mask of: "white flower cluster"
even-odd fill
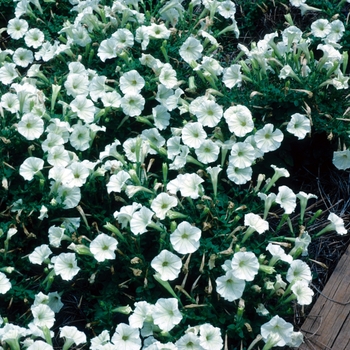
[[[205,293],[232,302],[239,300],[238,310],[244,310],[243,297],[253,289],[279,298],[279,305],[295,300],[298,305],[309,305],[312,300],[310,267],[298,256],[305,256],[311,239],[306,230],[290,240],[294,244],[287,253],[277,242],[265,244],[268,257],[249,250],[249,238],[256,232],[260,236],[272,230],[268,219],[271,206],[278,204],[283,211],[281,225],[286,222],[294,235],[290,216],[300,205],[300,223],[303,224],[307,202],[317,197],[300,191],[297,195],[286,185],[279,186],[275,192],[270,192],[279,178],[290,176],[288,170],[272,165],[275,174],[264,182],[264,175],[258,176],[258,184],[250,194],[263,200],[264,214],[252,213],[246,205],[228,210],[225,219],[216,217],[209,211],[219,203],[218,187],[221,175],[228,186],[236,188],[254,181],[253,168],[266,154],[279,149],[285,137],[284,130],[301,140],[311,133],[312,117],[306,108],[304,114],[291,112],[288,121],[276,127],[273,123],[256,120],[252,109],[240,103],[231,103],[230,94],[252,80],[256,70],[258,79],[274,73],[276,79],[301,83],[313,72],[324,72],[328,77],[319,87],[331,85],[337,90],[348,89],[348,78],[340,67],[346,60],[339,43],[345,29],[341,21],[316,20],[311,26],[311,35],[324,43],[316,47],[324,53],[318,61],[310,59],[311,38],[305,39],[301,30],[292,25],[284,30],[279,41],[277,33],[267,35],[250,49],[240,44],[242,61],[226,64],[215,54],[220,48],[219,37],[230,31],[238,38],[240,33],[235,19],[236,7],[232,1],[191,0],[188,5],[189,13],[202,11],[192,32],[182,32],[177,26],[187,14],[182,1],[172,0],[158,4],[156,18],[150,18],[141,1],[122,0],[105,7],[99,0],[69,0],[76,16],[73,23],[66,21],[58,33],[63,41],[47,40],[43,31],[29,26],[26,16],[31,14],[33,5],[42,14],[40,1],[17,1],[15,17],[8,22],[7,31],[12,40],[23,40],[24,48],[0,51],[0,80],[6,92],[1,95],[0,112],[17,139],[29,148],[16,169],[27,187],[39,189],[44,199],[28,216],[37,211],[37,220],[49,222],[46,243],[37,246],[27,257],[30,263],[45,268],[47,274],[45,282],[48,289],[54,279],[65,282],[74,280],[85,266],[81,255],[98,269],[119,259],[116,254],[125,255],[119,248],[129,239],[136,244],[149,239],[155,231],[160,237],[150,261],[145,262],[148,277],[172,294],[173,298],[159,298],[153,305],[144,299],[125,309],[129,324],[119,322],[112,336],[106,329],[90,341],[77,327],[65,326],[59,330],[65,349],[88,342],[91,350],[113,349],[144,350],[173,349],[219,350],[223,348],[223,330],[208,323],[191,326],[175,340],[162,344],[156,336],[166,334],[186,320],[186,309],[170,284],[184,274],[184,280],[175,287],[193,302],[189,307],[203,307],[184,288],[192,255],[203,260],[191,294],[200,279],[209,281]],[[10,323],[0,323],[0,342],[18,350],[21,342],[27,350],[53,349],[55,315],[63,306],[59,293],[38,293],[30,309],[33,320],[26,329]],[[107,216],[102,224],[109,233],[101,232],[96,223],[94,232],[89,226],[90,214],[84,211],[88,204],[83,196],[97,178],[103,185],[102,197],[119,204]],[[261,321],[261,335],[268,346],[299,346],[303,335],[293,331],[293,326],[276,315],[269,322]],[[328,218],[331,223],[314,236],[330,231],[346,235],[343,219],[332,213]],[[206,221],[211,216],[211,221],[224,220],[230,230],[240,220],[245,222],[231,233],[217,234]],[[53,80],[45,75],[47,63],[67,62],[65,74]],[[226,243],[227,238],[233,239],[231,247],[223,252],[216,248],[206,264],[206,251],[211,249],[211,235]],[[350,168],[350,150],[335,152],[333,162],[340,169]],[[11,291],[12,283],[3,270],[0,274],[0,294]],[[181,42],[178,52],[167,51],[167,42],[177,35]],[[266,317],[272,310],[269,305],[258,304],[257,315]],[[5,254],[16,229],[9,227],[4,246]],[[20,217],[22,200],[18,200],[8,207]],[[224,275],[215,265],[215,259],[230,255],[223,265]],[[218,17],[226,27],[219,32],[211,29]],[[200,218],[193,218],[184,208],[202,211]],[[306,9],[305,0],[291,1],[291,5]],[[91,237],[80,235],[82,219]],[[288,57],[296,52],[305,59],[295,59],[294,65]],[[55,209],[67,213],[67,217],[55,217]],[[254,284],[260,275],[265,273],[263,285]],[[93,284],[98,272],[93,272],[88,281]],[[311,93],[302,88],[293,90],[299,93]],[[152,165],[162,169],[152,174]],[[96,63],[96,69],[91,69],[91,59]],[[77,210],[81,217],[69,216]],[[230,221],[233,212],[238,213],[236,218]],[[262,93],[254,91],[251,98]],[[202,272],[208,266],[207,276]],[[210,237],[204,244],[203,237]]]

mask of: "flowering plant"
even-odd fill
[[[222,349],[251,348],[263,339],[266,350],[274,346],[298,346],[303,338],[284,317],[290,321],[294,306],[311,304],[311,269],[305,261],[311,239],[331,230],[343,235],[347,232],[342,219],[332,212],[329,217],[330,224],[318,232],[312,232],[311,226],[320,214],[307,212],[307,202],[317,197],[275,182],[290,175],[278,151],[314,132],[332,131],[340,143],[348,147],[346,124],[332,119],[325,125],[323,115],[330,113],[322,94],[341,97],[348,85],[346,52],[341,52],[342,23],[313,22],[310,38],[292,23],[280,34],[269,34],[250,47],[238,43],[239,53],[231,60],[225,60],[225,40],[232,36],[238,41],[241,36],[233,1],[133,1],[73,0],[56,3],[33,0],[15,2],[13,15],[6,27],[10,47],[0,52],[2,166],[1,241],[2,246],[0,288],[2,294],[0,342],[11,349],[50,349],[59,345],[65,350],[75,345],[91,349]],[[334,152],[334,164],[340,169],[348,169],[347,153]],[[71,299],[76,300],[74,313],[81,319],[66,318]],[[67,13],[59,29],[51,30],[63,18],[55,14],[58,6]],[[324,53],[317,60],[314,56],[316,48]]]

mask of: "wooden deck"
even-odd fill
[[[350,350],[350,245],[342,257],[332,275],[304,323],[301,329],[304,335],[305,343],[300,346],[299,350]]]

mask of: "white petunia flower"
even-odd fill
[[[223,108],[218,104],[214,101],[208,99],[204,97],[199,97],[192,101],[189,108],[190,112],[194,114],[197,118],[198,122],[205,126],[212,127],[216,127],[220,121],[223,114]]]
[[[217,9],[218,13],[225,18],[234,18],[236,11],[236,5],[230,0],[225,0],[221,2],[220,3]],[[212,350],[214,350],[213,348]]]
[[[134,213],[142,207],[143,206],[139,203],[135,203],[135,202],[131,204],[133,205],[123,206],[120,210],[120,212],[117,211],[113,213],[114,219],[115,217],[120,225],[121,225],[122,229],[123,229],[127,226],[131,219]]]
[[[135,308],[133,312],[129,317],[129,323],[131,327],[136,328],[143,328],[144,323],[147,322],[152,322],[152,314],[154,309],[154,305],[147,303],[149,302],[143,301],[139,301],[141,302],[135,302],[134,307],[135,305]]]
[[[140,333],[139,329],[132,328],[132,327],[128,325],[123,323],[119,323],[111,339],[111,342],[115,345],[118,350],[140,350],[141,346],[141,342]]]
[[[39,138],[44,131],[44,124],[43,120],[39,117],[31,113],[27,113],[22,116],[22,117],[18,124],[17,128],[18,132],[28,140],[33,140]]]
[[[164,64],[158,59],[149,54],[143,54],[142,52],[141,57],[142,58],[139,58],[140,63],[152,69],[156,74],[160,74],[160,71]],[[159,90],[159,86],[163,84],[159,84],[158,87]]]
[[[279,191],[276,197],[275,202],[279,204],[285,210],[285,214],[290,214],[295,210],[296,204],[296,196],[292,190],[289,187],[285,186],[281,186],[278,188],[278,192]]]
[[[56,39],[52,44],[48,41],[44,41],[40,49],[35,54],[35,58],[38,62],[38,60],[44,60],[42,61],[47,62],[49,61],[53,58],[60,53],[61,50],[64,50],[64,48],[59,46],[59,43]],[[69,49],[69,47],[67,44],[66,48]]]
[[[149,142],[146,141],[141,139],[141,145],[140,142],[140,138],[136,137],[137,138],[130,138],[126,140],[123,144],[123,147],[125,154],[129,161],[134,162],[139,162],[142,164],[149,151],[150,146]]]
[[[163,65],[160,72],[159,79],[160,83],[164,85],[166,88],[171,89],[176,88],[178,85],[178,81],[176,76],[176,72],[169,63],[167,63]]]
[[[139,116],[143,110],[145,104],[145,100],[141,94],[137,93],[131,93],[133,94],[128,93],[130,94],[125,94],[121,99],[120,104],[124,114],[125,114],[132,117],[135,116]]]
[[[259,269],[259,263],[257,258],[254,253],[250,252],[238,252],[234,254],[231,263],[231,270],[235,277],[247,281],[253,281],[253,280]]]
[[[16,70],[16,64],[12,63],[5,62],[1,68],[0,69],[0,82],[5,85],[11,84],[13,80],[19,76],[17,71]]]
[[[19,48],[15,50],[15,51],[12,58],[13,58],[13,62],[18,66],[26,68],[24,67],[26,67],[33,62],[34,58],[32,51],[23,48]]]
[[[59,146],[55,146],[51,148],[48,152],[47,162],[55,168],[63,168],[67,166],[71,160],[69,153],[64,147],[65,146],[61,145]]]
[[[286,262],[290,264],[293,260],[293,258],[291,255],[287,255],[283,249],[283,248],[276,244],[269,243],[266,248],[266,250],[270,252],[272,256],[272,257],[269,263],[270,266],[274,266],[277,262],[277,261],[281,260]]]
[[[168,194],[163,192],[156,196],[157,197],[153,199],[151,206],[151,208],[155,213],[158,218],[162,220],[165,219],[166,213],[172,208],[177,206],[178,202],[176,197],[168,195]]]
[[[335,20],[330,23],[331,29],[331,30],[326,39],[328,41],[333,42],[337,42],[342,38],[343,34],[345,31],[345,27],[342,21],[337,19],[338,20]]]
[[[52,149],[56,146],[60,146],[64,144],[64,140],[61,135],[50,132],[47,135],[46,139],[41,143],[41,148],[42,148],[44,152],[51,152]]]
[[[125,28],[119,28],[121,29],[117,29],[117,31],[112,34],[112,38],[115,38],[116,40],[116,44],[119,50],[126,49],[132,47],[134,44],[134,37],[131,31]]]
[[[118,241],[114,238],[107,235],[103,233],[100,233],[90,244],[90,250],[94,257],[97,261],[102,262],[106,260],[106,259],[110,260],[115,259],[115,251],[117,247],[118,243]]]
[[[123,170],[122,170],[117,173],[118,174],[113,174],[110,178],[108,183],[107,184],[107,191],[108,193],[115,192],[120,193],[126,182],[130,177],[129,173]]]
[[[330,34],[331,30],[331,26],[328,20],[326,19],[318,19],[311,24],[311,34],[316,37],[323,38]]]
[[[269,193],[271,194],[267,195],[264,193],[260,193],[259,191],[258,196],[259,198],[265,202],[264,213],[263,219],[265,220],[273,203],[275,202],[276,196],[274,193]]]
[[[292,285],[291,290],[296,297],[297,299],[297,303],[300,305],[307,305],[311,304],[314,293],[307,282],[303,280],[298,280]]]
[[[141,234],[147,231],[147,225],[149,225],[152,221],[152,217],[155,213],[143,205],[142,208],[134,213],[130,221],[130,228],[133,234],[136,235]]]
[[[242,142],[236,142],[232,147],[229,159],[229,163],[233,165],[235,167],[242,169],[249,167],[252,165],[255,159],[255,151],[252,145],[248,143]]]
[[[202,60],[201,64],[194,69],[196,71],[200,68],[206,72],[207,72],[213,77],[221,75],[224,70],[216,59],[212,58],[213,57],[204,56]],[[207,33],[206,36],[202,35],[206,32],[202,31],[201,32],[202,36],[206,37],[210,34]],[[216,46],[217,43],[212,44]]]
[[[75,327],[73,326],[63,326],[65,327],[60,327],[60,338],[65,338],[65,342],[63,348],[70,348],[70,346],[74,344],[77,345],[81,344],[86,343],[86,334],[80,331]]]
[[[220,328],[212,326],[211,324],[207,323],[200,325],[199,329],[200,335],[200,345],[206,350],[221,350],[223,347],[223,341]]]
[[[39,304],[39,305],[31,307],[31,311],[33,315],[34,319],[33,322],[35,326],[42,327],[40,328],[46,327],[50,329],[54,324],[55,320],[55,314],[53,310],[47,305],[43,304]]]
[[[73,129],[71,134],[69,138],[70,143],[76,150],[83,151],[89,148],[90,146],[90,129],[87,125],[83,125],[80,120],[78,123],[72,126]]]
[[[249,213],[244,215],[244,225],[254,229],[254,231],[256,231],[260,234],[261,234],[269,229],[269,223],[261,218],[259,215],[253,213]]]
[[[26,32],[26,33],[24,37],[25,42],[28,47],[32,47],[35,49],[40,47],[44,41],[44,35],[42,31],[37,28],[33,28]]]
[[[299,280],[303,280],[307,282],[307,283],[311,282],[312,278],[311,272],[310,268],[306,263],[299,259],[292,261],[286,275],[286,280],[291,283],[294,281]]]
[[[105,108],[106,107],[110,107],[119,108],[121,103],[121,96],[115,91],[111,91],[113,92],[108,92],[104,93],[101,97],[101,100]]]
[[[241,185],[247,183],[250,179],[251,181],[252,173],[252,169],[251,167],[241,168],[236,167],[231,163],[233,162],[229,162],[229,164],[227,168],[227,175],[229,179],[233,182],[238,185]]]
[[[178,253],[182,254],[186,254],[195,252],[200,246],[201,230],[187,222],[188,221],[184,221],[179,224],[175,230],[170,236],[170,241],[173,247]]]
[[[286,344],[288,346],[294,348],[299,348],[304,342],[304,336],[302,332],[298,331],[299,332],[292,332],[291,339],[291,341]]]
[[[189,64],[191,64],[192,61],[196,61],[197,60],[201,57],[202,53],[203,47],[200,42],[200,41],[195,38],[191,36],[181,45],[179,52],[179,53],[183,60]]]
[[[61,253],[61,254],[52,258],[51,257],[51,261],[54,265],[54,270],[56,274],[56,275],[60,275],[63,280],[72,280],[74,276],[78,273],[80,269],[77,264],[76,257],[75,253]]]
[[[306,0],[289,0],[289,1],[291,5],[296,7],[300,7],[302,3],[303,4],[306,3]]]
[[[177,191],[180,191],[183,197],[191,197],[192,199],[196,199],[203,194],[203,188],[201,184],[204,180],[196,174],[192,174],[186,173],[188,174],[179,174],[176,179],[170,181],[167,186],[168,191],[172,194],[176,195]]]
[[[157,128],[150,128],[152,129],[147,129],[142,131],[141,136],[141,138],[150,144],[149,154],[156,154],[158,153],[157,149],[161,148],[165,144],[165,140],[161,135]]]
[[[43,205],[42,205],[40,209],[40,215],[38,217],[39,220],[43,220],[44,218],[48,218],[48,208]]]
[[[285,346],[286,344],[287,343],[291,341],[291,335],[293,332],[293,326],[292,324],[287,322],[283,319],[277,315],[270,320],[270,321],[266,323],[261,326],[261,334],[265,342],[267,341],[268,337],[275,334],[279,337],[279,341],[274,345],[276,346]]]
[[[216,279],[217,291],[223,298],[229,301],[233,301],[238,299],[242,297],[244,289],[245,289],[246,282],[242,279],[236,278],[233,271],[229,270],[224,276],[219,277]]]
[[[181,270],[182,262],[180,258],[176,255],[167,250],[163,249],[151,262],[151,266],[155,269],[159,276],[163,281],[173,280],[177,278]]]
[[[290,175],[288,171],[284,168],[279,168],[276,166],[272,164],[271,166],[274,170],[274,174],[271,179],[267,182],[265,190],[267,192],[276,182],[279,178],[284,177],[289,177]]]
[[[200,341],[199,337],[195,334],[191,332],[189,332],[180,337],[175,343],[177,350],[203,350],[202,346],[200,345]]]
[[[231,89],[236,86],[240,88],[242,80],[241,65],[237,64],[234,64],[229,67],[224,69],[223,73],[223,77],[222,80],[227,88]]]
[[[20,174],[25,180],[30,181],[33,179],[35,174],[39,172],[42,168],[43,170],[44,162],[42,159],[35,157],[29,157],[22,163],[19,169]]]
[[[182,139],[185,145],[189,146],[187,147],[199,148],[202,142],[206,139],[207,135],[203,128],[202,124],[198,122],[195,122],[191,123],[187,123],[182,130]]]
[[[96,108],[91,100],[86,98],[84,95],[79,95],[75,97],[75,99],[70,102],[70,107],[72,111],[76,113],[78,117],[88,124],[93,122],[96,110]]]
[[[72,40],[72,44],[73,43],[82,47],[86,47],[87,45],[91,43],[92,40],[89,35],[88,31],[84,26],[80,25],[76,25],[73,29],[72,27],[71,35],[70,36]]]
[[[71,209],[76,207],[79,203],[81,199],[81,192],[79,187],[70,187],[62,185],[60,185],[57,191],[57,195],[56,199],[57,203],[62,204],[64,209]]]
[[[144,86],[145,85],[145,81],[141,75],[135,70],[131,70],[123,74],[120,78],[119,82],[119,86],[121,90],[124,94],[139,94],[141,90]]]
[[[101,41],[100,46],[99,45],[97,56],[102,60],[100,61],[104,62],[108,59],[115,58],[120,51],[120,50],[117,45],[117,39],[113,37]]]
[[[68,237],[63,233],[65,233],[65,229],[61,227],[53,226],[51,226],[48,231],[49,235],[49,239],[50,245],[57,248],[60,247],[61,243],[62,240]]]
[[[71,170],[72,174],[72,178],[70,182],[68,183],[64,183],[65,186],[70,187],[81,187],[85,184],[87,179],[90,174],[90,170],[81,162],[71,162],[67,168],[69,170]]]
[[[69,139],[69,134],[72,130],[69,123],[67,122],[62,121],[57,118],[52,118],[50,119],[50,123],[46,128],[46,132],[49,133],[53,133],[59,135],[63,138],[65,144]]]
[[[135,41],[139,43],[141,43],[141,48],[143,51],[146,50],[148,45],[150,41],[150,37],[148,33],[148,27],[143,25],[141,25],[136,29],[135,36]],[[145,56],[144,54],[141,55]],[[142,60],[141,58],[140,61]]]
[[[333,157],[332,161],[335,167],[340,170],[345,170],[349,168],[350,168],[350,151],[348,148],[347,150],[341,151],[336,151],[333,153]]]
[[[254,124],[250,110],[245,106],[241,105],[237,105],[228,108],[224,113],[224,117],[228,126],[230,131],[239,137],[244,137],[248,133],[252,131],[254,127]]]
[[[281,69],[278,77],[281,79],[288,79],[286,78],[290,77],[300,82],[300,80],[299,78],[292,68],[287,64]]]
[[[1,101],[0,106],[12,113],[16,113],[18,112],[20,107],[20,103],[18,98],[16,94],[12,93],[6,93],[1,96]]]
[[[159,298],[156,303],[153,314],[154,324],[158,325],[161,330],[168,332],[174,327],[179,324],[183,317],[178,308],[178,300],[174,298],[169,298],[167,299],[163,298]]]
[[[316,237],[317,237],[327,232],[335,231],[339,234],[342,235],[347,234],[347,230],[344,226],[344,222],[342,218],[333,213],[330,213],[327,219],[331,221],[329,224],[318,233],[317,233]]]
[[[261,316],[266,316],[270,313],[269,312],[262,303],[257,304],[258,307],[256,308],[255,309],[258,315]]]
[[[216,161],[218,158],[220,151],[220,147],[214,142],[210,139],[203,141],[199,148],[195,149],[195,152],[197,156],[198,161],[205,164],[211,163]]]
[[[304,115],[297,113],[296,113],[291,116],[291,120],[290,121],[287,125],[287,131],[296,136],[299,140],[305,138],[306,134],[310,132],[311,130],[311,123],[309,119]]]
[[[64,86],[66,89],[67,94],[75,98],[79,95],[86,96],[88,95],[89,91],[89,82],[88,77],[86,73],[69,73],[66,80],[64,84]]]
[[[171,32],[166,26],[164,23],[159,24],[153,23],[151,23],[151,25],[147,27],[147,30],[148,34],[151,38],[158,39],[168,39],[171,33]]]
[[[280,145],[284,137],[282,132],[278,129],[277,128],[274,132],[273,130],[274,128],[273,124],[266,124],[264,127],[256,132],[254,137],[257,145],[259,149],[265,153],[268,152],[276,150]]]
[[[31,335],[32,334],[30,330],[16,325],[11,323],[6,323],[4,326],[3,320],[0,316],[0,322],[2,327],[1,330],[1,341],[6,343],[9,345],[15,344],[19,346],[19,339],[26,336],[30,334]]]
[[[288,27],[282,31],[282,35],[283,43],[289,47],[290,48],[293,43],[299,44],[297,43],[299,43],[303,33],[300,29],[295,26],[290,26]]]
[[[38,264],[40,265],[53,253],[47,244],[43,244],[37,247],[36,247],[32,253],[28,255],[29,261],[33,264]]]
[[[40,340],[35,340],[32,344],[27,347],[27,350],[53,350],[53,347],[44,341]]]
[[[156,107],[152,108],[152,113],[154,121],[154,125],[160,130],[164,130],[170,123],[170,113],[168,113],[167,109],[165,106],[161,105],[157,105]]]
[[[8,20],[7,28],[7,32],[10,37],[15,40],[17,40],[21,38],[27,33],[28,29],[28,22],[23,19],[15,18]]]
[[[0,294],[5,294],[10,290],[12,286],[10,281],[4,273],[0,272]]]
[[[301,191],[296,195],[299,200],[300,204],[300,218],[301,222],[303,222],[305,210],[306,210],[307,203],[309,199],[317,199],[317,196],[313,194],[310,193],[308,194],[302,191]]]
[[[247,143],[249,143],[254,148],[255,152],[255,159],[262,158],[264,154],[264,152],[259,149],[257,145],[255,140],[254,135],[249,135],[249,136],[245,138],[244,142]]]

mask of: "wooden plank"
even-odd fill
[[[305,343],[300,346],[299,350],[350,350],[350,245],[342,257],[325,287],[304,323],[301,330],[304,334]]]

